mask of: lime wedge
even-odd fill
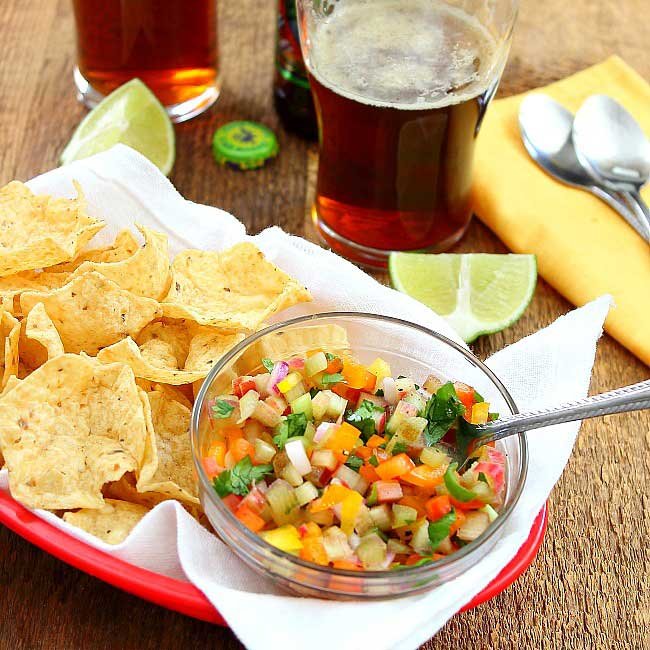
[[[409,295],[430,307],[434,311],[445,318],[467,343],[472,342],[480,335],[498,332],[510,326],[520,318],[533,296],[537,278],[536,259],[534,255],[498,254],[443,254],[391,253],[389,260],[389,270],[391,282],[396,289]]]
[[[175,158],[175,139],[173,127],[166,110],[150,90],[138,79],[133,79],[115,90],[101,101],[80,123],[60,157],[61,164],[66,164],[106,150],[118,143],[123,143],[140,152],[150,160],[166,175],[170,174]]]

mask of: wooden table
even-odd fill
[[[538,557],[524,577],[489,604],[453,618],[425,648],[647,648],[650,619],[649,572],[650,506],[647,487],[650,483],[650,417],[628,414],[585,423],[568,468],[551,497],[549,531]],[[274,37],[274,2],[221,2],[221,36],[224,84],[222,98],[208,114],[177,127],[178,153],[172,181],[189,200],[221,206],[241,218],[252,233],[275,223],[294,233],[315,238],[307,213],[317,162],[315,148],[282,132],[272,108],[271,95]],[[195,647],[240,648],[231,632],[166,611],[123,593],[57,561],[3,528],[0,533],[0,648],[188,648]],[[74,58],[73,24],[69,0],[3,0],[0,7],[0,186],[14,178],[24,180],[56,166],[57,157],[86,110],[76,103],[71,75]],[[523,0],[511,57],[499,92],[504,96],[556,80],[614,53],[622,55],[649,79],[645,0],[573,0]],[[280,135],[281,156],[264,170],[244,174],[219,168],[212,161],[209,145],[215,127],[242,117],[268,123]],[[541,280],[532,305],[512,329],[479,341],[475,350],[483,357],[551,322],[571,306]],[[599,391],[648,378],[648,368],[607,336],[601,341],[591,390]],[[505,252],[503,245],[477,221],[457,250]]]

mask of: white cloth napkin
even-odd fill
[[[525,489],[498,543],[480,564],[451,582],[423,595],[382,602],[337,602],[295,597],[279,591],[272,582],[251,572],[214,536],[201,527],[174,501],[163,502],[147,515],[120,546],[109,546],[49,513],[40,511],[39,515],[78,538],[134,564],[179,579],[191,581],[210,599],[245,645],[253,650],[283,647],[308,647],[312,650],[355,650],[363,647],[413,649],[436,633],[444,623],[486,586],[514,556],[527,537],[534,520],[566,465],[579,429],[579,422],[551,427],[529,434],[530,464]],[[81,183],[93,215],[105,219],[109,225],[95,240],[108,243],[119,229],[137,222],[168,233],[173,254],[184,248],[222,249],[246,237],[243,224],[224,211],[186,201],[149,161],[127,147],[117,146],[108,152],[47,173],[28,182],[34,192],[73,197],[73,179]],[[611,300],[605,296],[558,319],[554,324],[493,355],[487,363],[506,385],[521,411],[586,396],[596,347]],[[284,312],[281,318],[301,313],[334,310],[366,311],[397,316],[426,326],[461,341],[448,325],[425,306],[380,284],[347,261],[304,240],[288,235],[275,226],[252,238],[271,260],[305,284],[312,291],[315,301]],[[0,489],[9,490],[6,470],[0,473]]]

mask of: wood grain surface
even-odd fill
[[[429,650],[445,648],[648,648],[650,623],[649,558],[650,522],[650,417],[631,414],[585,423],[569,466],[551,497],[549,531],[540,553],[530,569],[512,587],[489,603],[453,618],[425,647]],[[178,156],[172,180],[187,199],[220,206],[241,218],[253,233],[272,223],[313,240],[314,233],[306,212],[317,163],[315,148],[282,132],[271,105],[275,2],[221,1],[220,24],[224,88],[218,104],[204,116],[177,127]],[[241,645],[229,631],[183,617],[129,596],[55,560],[5,529],[0,529],[0,648],[137,648],[142,650],[172,648],[237,648]],[[14,178],[24,180],[51,168],[85,111],[76,101],[71,75],[74,58],[73,23],[69,0],[1,0],[0,5],[0,186]],[[523,0],[512,52],[499,93],[506,95],[551,82],[617,52],[650,79],[646,0]],[[244,174],[216,167],[211,158],[209,143],[216,126],[242,117],[268,123],[280,135],[281,153],[276,161],[261,171]],[[571,307],[541,279],[533,302],[520,321],[509,330],[479,341],[474,349],[483,357],[551,322]],[[591,391],[600,391],[647,378],[650,370],[607,336],[600,343]],[[476,220],[458,251],[504,252],[504,246]]]

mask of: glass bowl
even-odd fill
[[[282,586],[301,595],[333,599],[367,599],[394,598],[425,591],[452,580],[482,560],[502,535],[503,525],[513,511],[523,489],[528,463],[527,443],[523,435],[509,437],[497,444],[506,456],[506,494],[499,516],[481,536],[449,556],[430,564],[397,570],[359,572],[316,565],[273,547],[243,525],[220,500],[204,470],[201,460],[211,441],[211,427],[207,412],[207,401],[227,391],[233,377],[250,372],[259,372],[261,356],[271,356],[275,361],[321,346],[325,349],[340,349],[346,330],[351,352],[361,363],[368,364],[379,356],[391,365],[393,376],[401,374],[423,381],[431,373],[446,379],[460,381],[474,386],[491,405],[491,410],[504,414],[518,412],[512,397],[491,370],[462,346],[427,328],[392,317],[357,312],[333,312],[300,317],[273,325],[250,336],[225,355],[209,373],[198,394],[192,415],[191,430],[193,456],[199,483],[199,495],[205,514],[219,536],[248,566]]]

